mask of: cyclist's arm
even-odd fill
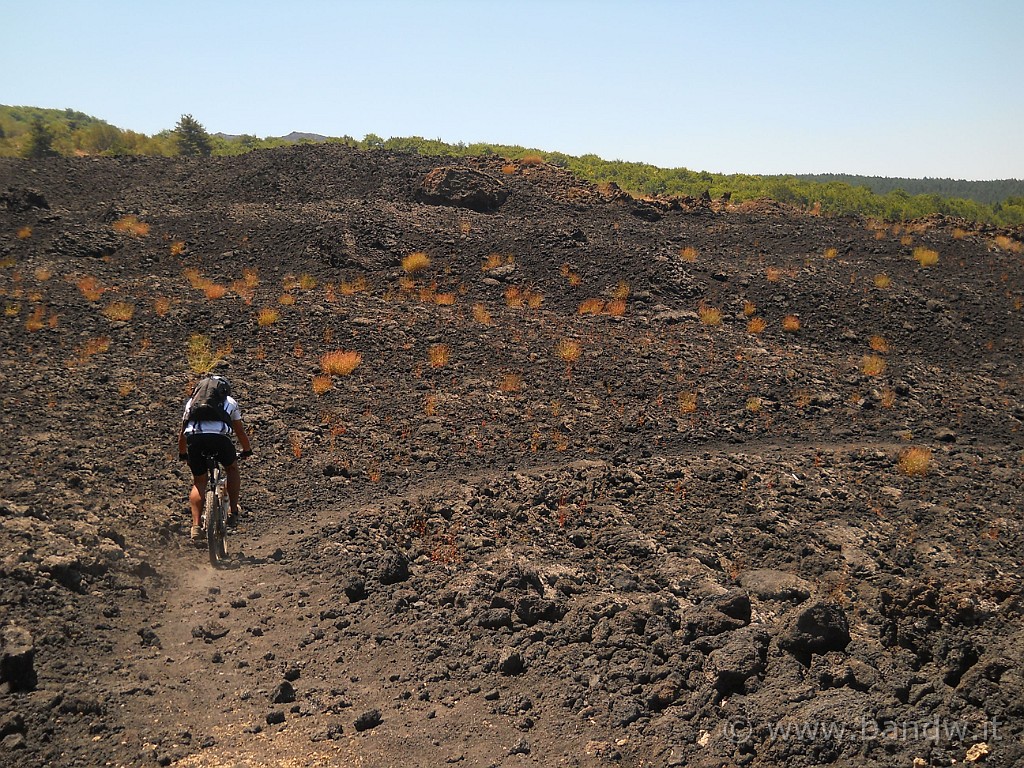
[[[240,420],[234,420],[232,423],[232,427],[237,437],[243,451],[247,451],[251,453],[251,447],[249,437],[242,421]]]

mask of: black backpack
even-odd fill
[[[229,382],[217,377],[206,377],[198,383],[193,393],[188,413],[185,419],[185,423],[204,421],[221,421],[230,425],[232,421],[226,409],[226,399],[230,390]]]

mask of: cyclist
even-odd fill
[[[220,409],[223,413],[222,419],[190,419],[190,411],[203,380],[194,389],[193,394],[185,404],[181,428],[178,439],[179,459],[187,461],[193,475],[193,484],[189,497],[192,519],[191,536],[192,542],[200,542],[202,537],[200,523],[207,483],[206,462],[203,455],[204,451],[214,453],[226,471],[231,510],[228,519],[228,525],[233,527],[237,524],[239,513],[240,477],[237,458],[246,458],[252,454],[249,438],[243,423],[241,410],[238,403],[231,395],[231,384],[225,377],[217,375],[208,377],[223,397]],[[242,448],[241,454],[237,454],[230,435],[233,430]]]

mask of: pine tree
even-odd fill
[[[59,154],[53,147],[54,136],[53,131],[38,118],[32,122],[29,132],[29,143],[24,155],[28,158],[35,159],[54,156]]]
[[[190,115],[186,114],[181,117],[173,132],[178,149],[179,155],[191,157],[204,156],[210,156],[212,152],[212,143],[209,135],[203,126]]]

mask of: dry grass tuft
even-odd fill
[[[120,301],[116,301],[109,304],[102,310],[102,314],[112,321],[126,322],[132,319],[134,312],[134,306],[128,302]]]
[[[698,315],[702,324],[710,327],[719,326],[722,321],[722,311],[716,308],[701,304],[698,308]]]
[[[764,403],[760,397],[753,396],[748,398],[745,405],[746,410],[752,413],[757,413],[761,411]]]
[[[616,298],[609,302],[607,304],[604,309],[605,313],[610,316],[619,317],[625,315],[627,307],[627,303],[625,299]]]
[[[587,298],[579,305],[578,312],[581,315],[596,315],[600,314],[604,311],[605,305],[604,300],[597,298]]]
[[[128,215],[119,219],[112,224],[112,228],[117,232],[127,234],[136,237],[143,237],[149,234],[150,229],[150,225],[139,220],[137,216],[133,215]]]
[[[967,237],[970,233],[966,230],[959,227],[955,227],[952,231],[951,235],[954,240],[961,240]]]
[[[223,298],[227,294],[228,290],[226,287],[215,283],[210,283],[204,287],[203,291],[206,298],[212,300]]]
[[[45,308],[41,306],[37,306],[27,320],[25,326],[27,331],[34,332],[41,330],[45,327],[44,318],[45,312]]]
[[[498,253],[492,253],[485,257],[481,265],[481,270],[485,272],[500,268],[508,263],[513,263],[513,259],[510,255],[507,262],[506,257]]]
[[[935,265],[939,259],[939,254],[934,250],[918,246],[913,251],[913,258],[918,262],[921,267],[929,267]]]
[[[931,450],[921,447],[911,447],[902,452],[899,457],[897,466],[899,471],[903,474],[912,477],[918,477],[926,475],[930,468],[932,458],[932,454]]]
[[[432,262],[426,253],[417,251],[410,254],[403,258],[401,264],[402,270],[408,275],[412,275],[420,273],[428,269]]]
[[[170,243],[169,249],[170,255],[175,256],[179,256],[183,254],[186,246],[185,242],[176,240]]]
[[[53,273],[49,267],[41,266],[35,269],[33,274],[37,282],[46,282],[52,277]]]
[[[891,408],[896,404],[897,394],[892,388],[884,388],[880,394],[880,400],[883,408]]]
[[[312,379],[312,389],[315,394],[319,396],[330,390],[333,386],[333,381],[329,375],[315,375]]]
[[[542,155],[538,153],[527,153],[522,156],[519,161],[522,166],[539,166],[544,164],[544,159]]]
[[[368,290],[368,281],[364,276],[359,276],[350,282],[342,281],[339,286],[339,292],[344,296],[350,296]]]
[[[838,254],[838,250],[834,247],[828,247],[824,252],[824,258],[830,260],[836,258]]]
[[[315,289],[318,283],[314,277],[308,274],[302,274],[299,278],[298,283],[298,287],[302,290],[306,291]]]
[[[33,232],[32,227],[28,226],[23,226],[17,230],[16,235],[19,240],[23,240],[27,239],[31,237]]]
[[[515,165],[511,163],[507,163],[502,166],[501,172],[506,175],[511,175],[515,173],[516,169]]]
[[[909,234],[901,236],[900,241],[901,245],[906,247],[910,246],[913,242],[913,237]]]
[[[743,313],[747,318],[751,317],[755,314],[756,310],[756,306],[754,302],[745,299],[743,306]]]
[[[887,274],[881,273],[876,275],[875,274],[873,281],[876,288],[883,290],[888,289],[891,285],[891,278]]]
[[[293,306],[296,302],[296,297],[292,294],[286,293],[281,295],[278,299],[278,303],[283,306]]]
[[[276,309],[270,308],[261,308],[257,314],[257,322],[259,327],[264,327],[276,323],[280,318],[280,314]]]
[[[489,326],[493,324],[493,320],[491,315],[484,304],[480,303],[477,303],[473,305],[471,310],[473,319],[477,322],[483,325]]]
[[[507,306],[511,308],[522,308],[525,303],[522,289],[515,286],[509,286],[504,292],[504,298]]]
[[[628,281],[621,280],[617,285],[612,294],[614,300],[624,300],[628,299],[631,290]]]
[[[887,340],[883,337],[879,335],[874,335],[870,337],[869,344],[870,348],[877,352],[886,353],[890,351],[890,346]]]
[[[522,378],[521,374],[515,373],[508,373],[503,376],[499,383],[499,387],[500,391],[508,393],[519,392],[522,386]]]
[[[433,298],[434,303],[439,306],[450,306],[455,304],[456,298],[454,293],[444,292],[446,293],[437,293]]]
[[[687,246],[680,249],[678,253],[681,259],[686,262],[691,263],[696,261],[698,256],[698,252],[696,248],[692,246]]]
[[[581,355],[582,349],[580,344],[574,340],[568,339],[562,339],[556,344],[555,351],[557,356],[567,364],[571,364],[577,361]]]
[[[223,360],[224,348],[214,351],[209,337],[201,334],[193,334],[189,340],[186,355],[190,369],[197,374],[203,374],[211,372]]]
[[[450,359],[450,349],[448,345],[444,344],[433,344],[428,350],[428,355],[429,363],[431,368],[440,368],[446,366]]]
[[[775,267],[766,267],[766,280],[769,282],[777,282],[780,280],[782,273],[782,269]]]
[[[798,332],[801,327],[801,323],[799,317],[791,314],[792,315],[786,315],[782,320],[782,327],[784,332],[793,333]]]
[[[1024,250],[1024,245],[1019,241],[1014,240],[1007,236],[1003,235],[998,235],[993,240],[993,244],[999,249],[1018,254],[1022,253]]]
[[[153,302],[154,310],[157,316],[162,317],[166,316],[170,309],[171,305],[171,300],[167,297],[156,297]]]
[[[326,353],[320,358],[320,366],[322,371],[326,374],[344,376],[350,375],[360,364],[362,360],[361,353],[354,351],[340,350]]]
[[[750,319],[748,322],[747,327],[748,332],[752,334],[760,334],[765,330],[767,325],[764,319],[755,317]]]
[[[861,371],[868,376],[880,376],[886,369],[887,365],[885,359],[877,355],[865,355],[861,361]]]
[[[87,276],[78,280],[76,284],[79,290],[87,300],[93,302],[98,301],[107,289],[101,286],[95,277]]]
[[[697,409],[698,393],[695,391],[685,391],[679,393],[677,397],[679,413],[684,414],[693,414]]]
[[[297,432],[291,432],[289,435],[289,445],[295,459],[300,459],[303,454],[303,442],[301,434]]]

